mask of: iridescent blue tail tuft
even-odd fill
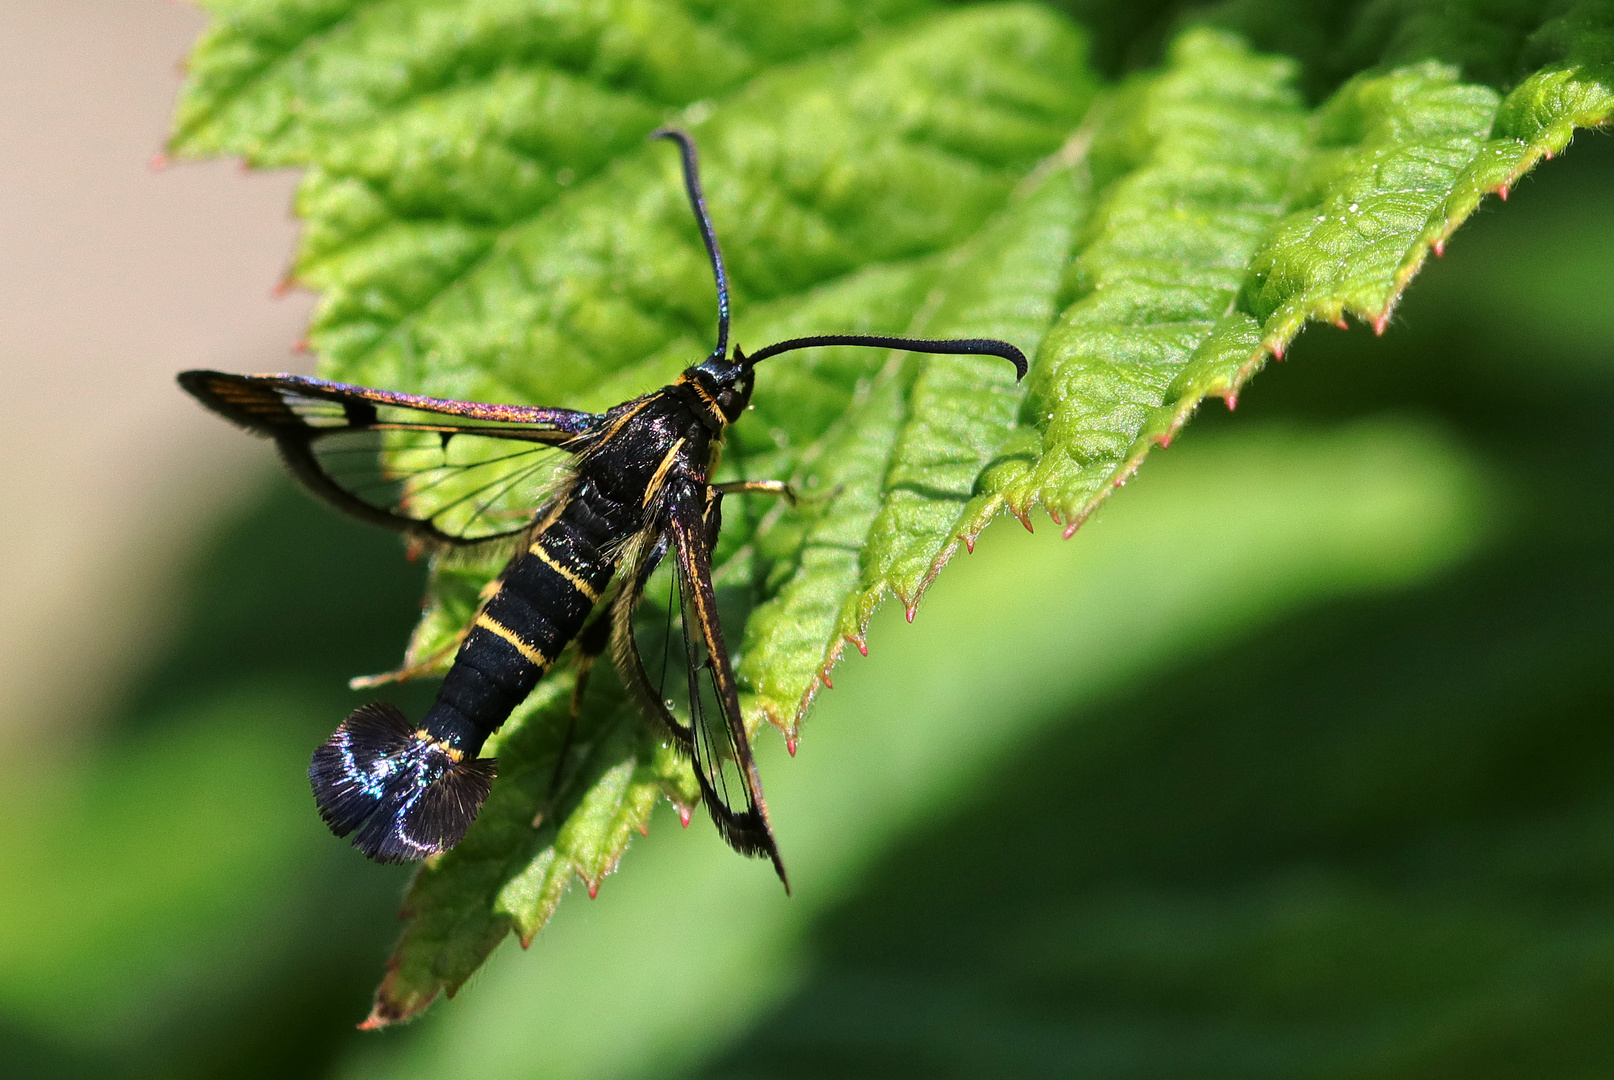
[[[354,711],[313,755],[308,774],[321,816],[339,838],[356,832],[353,842],[366,856],[381,862],[411,862],[451,848],[462,839],[488,794],[495,774],[495,761],[490,758],[462,759],[456,750],[415,727],[394,705],[373,702]]]

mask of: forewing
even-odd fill
[[[703,797],[723,839],[743,854],[769,857],[788,891],[788,881],[769,822],[761,782],[740,711],[737,686],[722,631],[711,576],[711,553],[703,501],[691,491],[669,499],[667,531],[674,560],[674,580],[682,623],[683,654],[690,715],[690,753]]]
[[[593,414],[561,409],[477,403],[430,398],[289,375],[246,376],[208,371],[188,371],[179,376],[180,385],[213,411],[250,430],[275,439],[288,465],[306,486],[346,512],[424,540],[448,544],[474,543],[520,531],[526,526],[578,438],[600,419]]]

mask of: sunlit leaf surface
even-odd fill
[[[804,711],[848,641],[864,648],[869,617],[887,596],[913,609],[946,560],[1003,509],[1028,522],[1039,506],[1072,531],[1211,395],[1233,405],[1244,382],[1312,319],[1388,328],[1406,283],[1482,200],[1614,113],[1614,15],[1605,3],[1567,4],[1501,18],[1459,5],[1437,16],[1410,4],[1350,12],[1343,36],[1285,5],[1225,4],[1182,16],[1171,39],[1132,75],[1108,79],[1118,23],[1081,4],[1071,14],[1040,4],[613,2],[209,0],[215,22],[195,52],[172,146],[178,155],[243,154],[252,164],[305,166],[297,207],[308,224],[292,275],[322,295],[308,339],[328,377],[444,396],[600,409],[665,382],[710,348],[714,293],[669,150],[642,137],[663,122],[687,126],[702,148],[708,195],[734,278],[737,340],[751,349],[796,333],[855,331],[1007,337],[1036,358],[1028,380],[977,359],[823,350],[777,357],[760,371],[754,410],[733,430],[724,467],[732,476],[791,479],[806,497],[797,511],[755,503],[727,514],[717,578],[744,632],[733,632],[751,720],[776,723],[794,744]],[[500,781],[467,841],[420,872],[372,1022],[406,1018],[462,983],[507,934],[531,940],[574,877],[596,890],[660,797],[691,803],[692,779],[624,703],[608,673],[596,673],[561,770],[571,676],[562,670],[521,709],[499,736]],[[452,640],[494,564],[440,563],[409,655],[428,658]]]

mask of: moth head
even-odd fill
[[[737,346],[732,358],[715,354],[689,370],[689,377],[700,383],[701,387],[716,403],[727,423],[733,424],[749,405],[754,385],[754,368]]]

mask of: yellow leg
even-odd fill
[[[710,485],[716,490],[725,494],[766,494],[782,497],[793,506],[797,504],[797,495],[793,488],[786,482],[774,480],[758,480],[756,481],[742,481]]]
[[[470,626],[458,633],[451,642],[422,660],[393,671],[349,679],[349,687],[354,690],[367,689],[394,683],[398,683],[425,676],[439,674],[436,669],[444,659],[455,654],[469,632]]]

